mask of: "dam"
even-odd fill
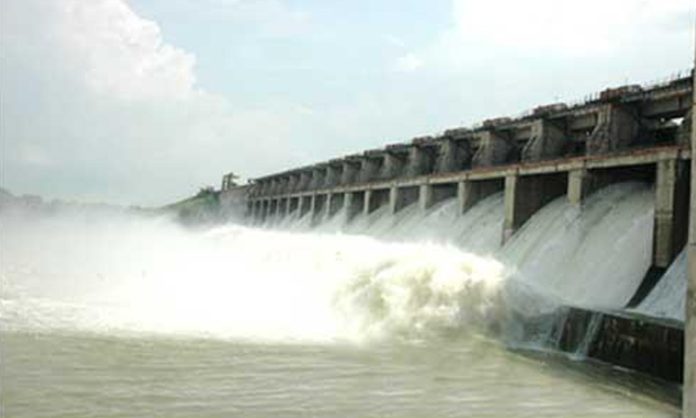
[[[540,106],[515,118],[504,117],[489,119],[469,128],[455,128],[433,135],[256,178],[238,187],[228,175],[222,178],[221,200],[238,204],[247,222],[262,226],[283,225],[285,219],[301,220],[306,226],[320,229],[331,222],[349,225],[354,221],[394,218],[391,225],[404,221],[402,229],[417,228],[417,222],[404,222],[417,211],[420,221],[433,216],[434,208],[446,206],[454,215],[448,221],[475,216],[470,213],[501,210],[488,232],[502,253],[514,253],[522,244],[513,242],[525,227],[540,229],[558,227],[549,223],[550,213],[597,211],[598,200],[609,198],[628,182],[646,185],[642,192],[652,205],[646,212],[646,257],[631,254],[630,244],[608,255],[639,266],[623,276],[619,269],[606,269],[597,280],[572,274],[567,280],[586,281],[596,301],[567,298],[562,321],[552,327],[557,349],[569,352],[584,351],[588,357],[684,384],[685,406],[693,387],[693,368],[684,367],[684,332],[687,278],[686,246],[688,239],[692,169],[691,154],[694,85],[693,71],[653,85],[629,85],[606,89],[572,105],[562,103]],[[624,280],[619,296],[600,301],[603,288]],[[604,236],[601,245],[620,240],[629,227],[613,236]],[[538,256],[540,264],[555,262],[553,252]],[[571,292],[568,283],[559,286],[559,293]],[[598,256],[583,259],[584,264],[596,262]],[[620,206],[622,197],[605,205]],[[611,231],[611,224],[603,223],[598,227]]]

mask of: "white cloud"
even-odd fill
[[[61,47],[73,57],[85,70],[84,76],[88,85],[99,93],[123,99],[181,99],[190,96],[194,91],[195,78],[193,70],[195,63],[194,56],[163,41],[160,29],[156,23],[137,16],[122,0],[110,0],[85,2],[80,0],[64,0],[61,4],[59,15],[54,17],[62,24],[59,32]]]
[[[407,72],[411,72],[419,69],[419,68],[423,67],[424,63],[421,59],[414,54],[412,52],[401,57],[397,60],[396,67],[397,71]]]
[[[386,43],[397,48],[402,49],[406,48],[406,43],[404,40],[397,36],[392,34],[388,34],[383,36],[384,39]]]
[[[26,192],[55,196],[113,200],[128,203],[162,203],[195,191],[200,185],[217,184],[221,173],[234,170],[248,176],[258,175],[297,158],[290,145],[277,139],[288,136],[298,113],[291,108],[237,109],[226,99],[201,90],[195,84],[195,56],[166,42],[157,23],[137,16],[123,0],[10,0],[3,3],[2,29],[3,94],[0,98],[3,110],[2,129],[6,152],[4,186],[21,193]]]
[[[456,24],[454,34],[461,42],[474,43],[488,47],[502,47],[526,50],[551,50],[572,55],[601,52],[611,50],[626,42],[634,41],[645,36],[649,32],[673,30],[681,26],[673,24],[675,19],[693,15],[693,0],[586,0],[582,1],[536,0],[517,1],[501,0],[453,0],[453,13]]]

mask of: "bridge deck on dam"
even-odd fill
[[[569,172],[576,170],[593,170],[637,166],[672,160],[689,160],[691,156],[690,148],[682,146],[662,146],[621,152],[610,155],[594,156],[585,156],[543,161],[474,168],[465,171],[445,173],[438,173],[411,177],[397,178],[390,180],[377,180],[358,182],[353,184],[319,187],[315,189],[302,191],[282,190],[267,194],[262,193],[256,194],[252,192],[248,198],[250,202],[296,197],[312,196],[316,194],[341,193],[383,189],[388,189],[392,187],[407,187],[431,184],[439,184],[456,183],[468,180],[472,181],[497,179],[512,175],[527,176]]]

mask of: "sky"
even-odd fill
[[[499,116],[514,115],[541,104],[577,100],[609,86],[657,81],[693,67],[696,11],[692,0],[485,0],[355,0],[348,2],[307,0],[1,0],[0,9],[0,186],[14,193],[81,201],[159,206],[191,195],[206,185],[219,186],[223,174],[232,171],[246,179],[394,143]]]

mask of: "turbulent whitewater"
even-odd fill
[[[560,198],[536,213],[508,244],[501,248],[502,195],[489,196],[463,216],[457,214],[456,201],[446,201],[423,213],[414,204],[392,217],[382,210],[347,222],[344,212],[312,227],[309,219],[271,220],[262,228],[229,225],[191,232],[164,218],[144,218],[122,214],[63,213],[46,216],[9,212],[3,226],[4,254],[2,311],[4,327],[73,328],[126,332],[193,333],[212,336],[282,340],[311,338],[317,340],[374,338],[380,335],[417,333],[427,330],[477,326],[497,328],[513,313],[532,316],[555,309],[559,303],[610,309],[622,308],[631,297],[651,262],[652,194],[650,188],[637,183],[612,186],[595,194],[581,211]]]

